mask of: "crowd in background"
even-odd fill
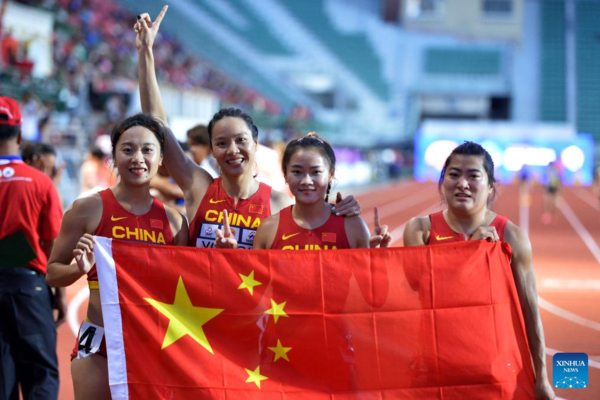
[[[102,187],[109,187],[116,179],[109,165],[110,143],[109,136],[114,124],[132,112],[130,105],[132,96],[137,96],[137,55],[135,47],[135,33],[131,27],[136,16],[112,0],[16,0],[16,2],[54,12],[55,24],[52,39],[53,75],[42,80],[30,77],[31,67],[24,72],[20,64],[29,62],[27,54],[28,43],[18,42],[7,28],[2,29],[2,61],[4,73],[15,81],[22,92],[10,94],[19,100],[23,115],[22,139],[31,143],[46,143],[59,148],[58,160],[68,159],[61,186],[63,191],[78,192],[64,196],[65,206],[77,196]],[[274,129],[261,127],[261,143],[280,153],[290,139],[306,132],[294,124],[297,119],[308,120],[312,117],[310,111],[300,107],[285,111],[273,102],[227,76],[208,62],[201,60],[187,52],[175,37],[164,31],[157,37],[155,60],[159,83],[183,89],[208,89],[218,97],[222,106],[235,106],[255,115],[260,112],[273,115],[287,112],[282,127]],[[373,164],[373,180],[399,177],[398,171],[392,171],[378,151],[371,151],[363,157]],[[263,159],[279,159],[275,152],[270,153],[267,148],[263,153]],[[57,96],[46,96],[48,91],[55,92]],[[0,91],[4,91],[3,83],[0,79]]]
[[[60,67],[55,69],[56,77],[73,90],[77,90],[82,85],[90,84],[90,98],[94,101],[101,101],[104,94],[123,94],[126,98],[136,87],[137,66],[135,48],[135,35],[131,26],[136,17],[112,0],[18,0],[18,2],[51,10],[57,14],[53,42],[55,64]],[[242,85],[225,75],[210,64],[191,55],[183,49],[178,39],[163,31],[157,41],[156,61],[158,80],[184,89],[205,88],[211,90],[225,103],[251,110],[258,104],[269,112],[279,112],[277,105],[264,98],[250,88]]]

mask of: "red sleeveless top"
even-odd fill
[[[448,225],[443,215],[443,211],[429,215],[431,227],[427,243],[428,245],[464,241],[464,235],[456,232]],[[489,225],[495,227],[501,241],[504,241],[504,232],[506,224],[508,220],[506,216],[497,215]]]
[[[135,215],[126,210],[116,199],[111,189],[107,189],[99,192],[103,205],[102,217],[94,235],[116,239],[120,239],[157,244],[174,245],[174,240],[173,235],[163,203],[154,198],[151,209],[144,215]],[[88,274],[88,281],[97,281],[98,279],[95,265]]]
[[[247,249],[252,248],[256,231],[262,220],[271,215],[271,187],[261,182],[258,191],[247,199],[239,199],[237,205],[234,205],[234,199],[227,195],[222,185],[222,178],[218,177],[210,185],[190,225],[190,246],[209,248],[214,247],[216,229],[223,229],[223,210],[228,210],[229,225],[238,243],[238,248]]]
[[[344,218],[343,217],[332,214],[325,224],[317,228],[310,230],[300,227],[294,220],[292,214],[292,205],[280,211],[279,222],[275,238],[270,249],[291,250],[326,250],[349,249],[350,245],[346,234]]]

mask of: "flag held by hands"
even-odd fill
[[[533,398],[534,379],[521,313],[509,263],[510,249],[507,244],[479,241],[448,245],[368,250],[309,251],[247,251],[158,246],[99,238],[96,253],[107,342],[111,391],[114,399],[217,398],[317,399],[370,397],[377,398]]]

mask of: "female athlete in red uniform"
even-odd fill
[[[503,241],[510,244],[513,251],[511,264],[525,322],[528,340],[536,377],[535,393],[538,399],[554,399],[554,394],[547,377],[544,335],[537,303],[537,293],[532,262],[531,244],[525,232],[506,218],[495,213],[488,208],[488,203],[495,195],[494,165],[491,157],[485,149],[476,143],[466,142],[456,148],[447,159],[443,168],[438,186],[441,195],[448,207],[444,211],[425,217],[414,217],[407,225],[404,232],[404,246],[428,245],[473,240]]]
[[[84,274],[88,274],[90,296],[86,320],[82,324],[72,355],[72,374],[76,399],[110,399],[102,313],[95,264],[93,235],[167,245],[187,245],[188,231],[184,217],[176,211],[166,207],[149,193],[149,183],[161,164],[164,138],[164,128],[158,121],[147,115],[139,114],[128,118],[114,128],[111,136],[113,161],[120,176],[120,182],[111,189],[76,200],[64,215],[62,226],[49,260],[46,280],[52,286],[67,286],[75,282]],[[75,262],[70,264],[74,256]]]
[[[290,142],[287,146],[283,156],[282,167],[286,181],[296,200],[294,205],[282,209],[279,213],[265,219],[258,230],[253,247],[255,249],[312,250],[333,250],[347,248],[369,248],[369,232],[363,220],[359,216],[344,218],[332,214],[327,204],[335,169],[336,157],[330,145],[312,133],[301,139]],[[223,231],[217,231],[217,247],[237,247],[238,235],[231,231],[226,223]],[[382,231],[378,232],[378,237],[372,241],[372,246],[388,247],[392,239],[385,226]]]
[[[201,168],[183,153],[173,134],[169,131],[166,137],[165,164],[171,175],[183,191],[187,216],[190,223],[190,245],[200,247],[214,247],[216,230],[223,227],[224,214],[226,210],[231,216],[231,223],[241,248],[251,248],[258,227],[265,218],[291,204],[291,199],[286,195],[271,188],[255,179],[254,172],[256,153],[258,146],[258,129],[249,115],[238,109],[231,108],[221,110],[215,114],[208,127],[211,150],[221,170],[221,177],[214,180],[208,172]],[[166,115],[161,98],[154,67],[153,44],[161,22],[167,10],[166,5],[153,23],[147,13],[141,14],[135,26],[139,63],[140,92],[143,111],[155,116],[165,123]],[[342,215],[359,215],[360,209],[356,200],[351,196],[336,205],[335,211]]]

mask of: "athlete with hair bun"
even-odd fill
[[[539,313],[534,268],[533,270],[531,244],[525,232],[505,217],[497,214],[488,208],[489,203],[495,196],[494,164],[490,154],[478,144],[471,142],[466,142],[453,150],[443,167],[438,185],[439,192],[447,205],[446,210],[424,217],[414,217],[406,226],[403,237],[405,246],[433,245],[471,240],[504,241],[512,246],[511,266],[524,318],[528,341],[536,377],[535,394],[538,399],[554,399],[554,394],[547,375],[544,333]]]
[[[82,324],[71,357],[72,362],[71,369],[76,399],[110,399],[106,346],[97,272],[95,267],[94,244],[94,235],[157,244],[186,246],[188,242],[187,223],[182,215],[164,205],[150,194],[150,181],[155,176],[162,161],[164,138],[164,127],[155,119],[142,113],[126,119],[116,126],[111,135],[113,162],[120,176],[120,182],[114,187],[77,200],[65,212],[60,232],[49,259],[46,280],[51,286],[69,286],[87,273],[90,292],[90,296],[86,319]]]

